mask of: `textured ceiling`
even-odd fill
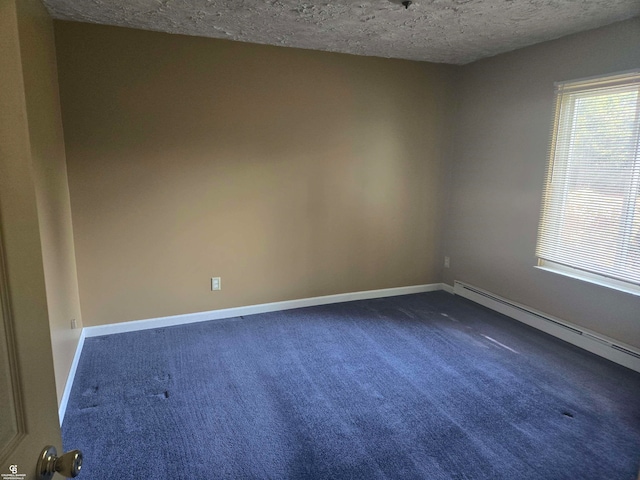
[[[461,64],[576,32],[590,29],[640,15],[640,0],[417,0],[405,10],[400,0],[390,0],[313,2],[296,0],[43,0],[53,18],[248,42],[364,55],[456,64]]]

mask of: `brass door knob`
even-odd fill
[[[42,452],[38,461],[36,469],[37,480],[51,480],[56,472],[65,477],[70,478],[75,478],[80,472],[83,458],[81,450],[74,450],[66,453],[58,457],[55,447],[51,446],[47,446]]]

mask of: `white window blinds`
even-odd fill
[[[536,252],[540,265],[555,264],[634,286],[640,286],[640,70],[607,77],[557,84],[555,124],[551,141],[549,164]]]

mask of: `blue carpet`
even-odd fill
[[[86,339],[63,426],[64,449],[80,448],[86,456],[81,478],[88,479],[493,479],[636,479],[640,457],[640,375],[444,291],[316,307]]]

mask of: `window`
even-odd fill
[[[550,147],[549,164],[536,251],[539,267],[640,295],[640,70],[611,76],[556,84],[556,108],[554,128]]]

